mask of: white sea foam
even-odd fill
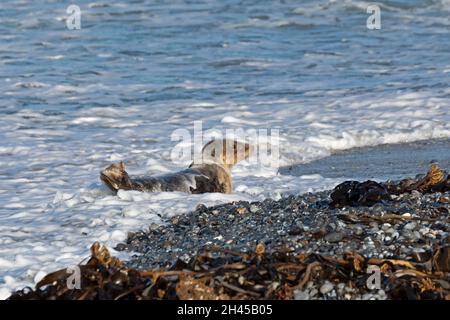
[[[0,182],[0,197],[2,204],[0,219],[0,273],[5,276],[0,286],[3,299],[12,290],[35,283],[44,273],[75,264],[87,256],[89,247],[95,241],[100,241],[110,248],[126,238],[127,232],[146,228],[153,223],[164,223],[166,218],[192,210],[200,203],[208,205],[240,200],[261,200],[267,197],[278,199],[284,194],[308,192],[330,188],[343,179],[325,179],[318,175],[298,177],[277,174],[276,169],[250,165],[238,165],[234,170],[234,193],[230,195],[215,194],[191,195],[180,193],[164,193],[148,194],[132,191],[120,191],[117,196],[111,195],[98,181],[98,171],[113,161],[126,160],[131,174],[159,174],[183,168],[171,163],[165,155],[175,143],[165,139],[144,141],[147,136],[169,137],[170,128],[162,125],[147,125],[139,115],[145,115],[145,106],[119,109],[105,109],[105,117],[94,116],[102,111],[94,109],[87,117],[84,110],[74,115],[73,119],[53,116],[60,129],[47,130],[39,127],[3,133],[8,137],[0,147],[0,154],[16,161],[1,164],[3,177]],[[263,108],[247,106],[245,119],[224,109],[222,117],[216,109],[210,112],[215,115],[217,129],[242,126],[258,128],[261,123],[274,124],[282,120],[288,130],[281,129],[279,144],[282,165],[307,162],[327,155],[336,150],[385,143],[393,143],[450,136],[450,119],[446,105],[446,99],[434,97],[432,93],[423,92],[375,99],[364,98],[358,101],[339,99],[323,106],[299,108],[298,102],[286,99],[282,102],[283,108],[276,109],[269,117]],[[4,116],[3,122],[7,128],[20,121],[21,125],[49,121],[34,112],[25,120],[26,111]],[[86,128],[95,133],[90,137],[84,138],[67,128],[74,125],[78,128]],[[98,128],[120,128],[119,123],[126,123],[126,130],[118,131],[112,136]],[[49,141],[54,138],[63,138],[64,143],[56,145]],[[204,113],[207,108],[189,112]],[[6,141],[18,141],[14,147]],[[125,254],[112,251],[125,259]],[[11,190],[19,190],[16,195],[11,194]],[[35,139],[35,146],[29,143]]]

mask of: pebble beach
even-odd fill
[[[138,252],[126,265],[142,270],[169,267],[179,258],[187,262],[203,247],[217,246],[245,252],[253,252],[259,243],[263,243],[268,251],[283,248],[292,253],[317,254],[328,256],[341,256],[346,252],[356,252],[368,258],[397,259],[419,262],[424,262],[429,259],[434,248],[450,243],[450,193],[422,194],[418,193],[406,194],[396,197],[390,201],[370,207],[357,207],[333,209],[328,206],[330,192],[326,191],[296,196],[289,196],[277,201],[267,200],[260,202],[238,202],[207,208],[202,206],[186,215],[174,217],[164,225],[151,225],[146,230],[130,234],[126,242],[118,245],[116,249]],[[382,289],[373,291],[363,287],[357,290],[346,287],[345,283],[332,284],[325,281],[321,283],[309,283],[305,289],[295,295],[299,299],[388,299],[389,292]]]

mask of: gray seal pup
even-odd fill
[[[227,139],[209,141],[202,149],[201,159],[198,164],[194,161],[187,169],[174,173],[152,176],[141,176],[131,177],[127,173],[123,162],[113,164],[100,172],[100,179],[106,186],[114,192],[120,190],[134,190],[146,192],[171,192],[178,191],[196,194],[213,192],[228,193],[232,193],[232,178],[231,171],[234,165],[243,160],[247,159],[250,155],[252,151],[250,144]]]

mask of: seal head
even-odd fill
[[[253,150],[250,144],[234,140],[226,139],[217,139],[209,142],[203,147],[202,152],[202,163],[214,163],[222,166],[229,170],[231,170],[233,166],[237,164],[237,163],[246,159],[250,156]],[[191,166],[196,164],[195,161]]]

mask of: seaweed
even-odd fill
[[[433,163],[430,167],[427,173],[423,178],[415,179],[404,179],[400,181],[388,181],[383,183],[379,183],[370,180],[362,182],[354,181],[346,181],[336,186],[330,196],[332,201],[330,203],[330,207],[359,206],[371,206],[379,202],[390,200],[393,195],[397,195],[405,193],[410,193],[414,191],[422,193],[429,193],[450,191],[450,176],[437,165]]]
[[[320,285],[328,281],[335,284],[341,283],[361,294],[372,291],[367,285],[368,267],[373,266],[379,268],[383,285],[389,298],[394,299],[450,299],[450,269],[449,260],[450,246],[437,247],[428,261],[421,263],[405,260],[366,258],[357,253],[349,252],[340,257],[329,257],[316,254],[291,253],[282,248],[268,252],[262,243],[257,246],[255,252],[247,253],[229,250],[218,247],[205,248],[197,253],[187,264],[179,261],[167,269],[140,271],[128,268],[119,260],[111,256],[106,248],[94,243],[91,248],[91,257],[86,264],[80,265],[81,289],[70,289],[67,285],[70,276],[65,269],[48,274],[37,284],[35,289],[26,288],[12,294],[9,300],[39,299],[62,300],[66,299],[87,300],[132,300],[165,299],[177,300],[194,299],[220,300],[237,299],[294,299],[296,290],[301,290],[310,282]]]

